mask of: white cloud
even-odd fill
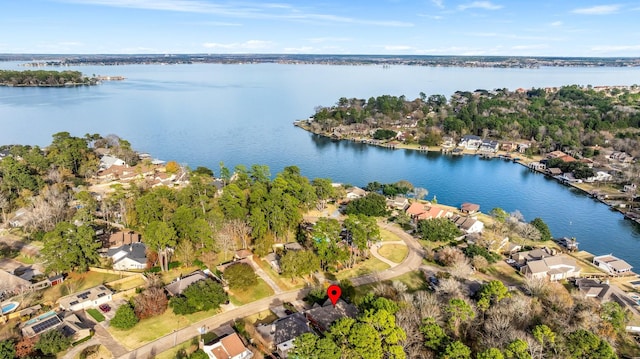
[[[489,10],[497,10],[503,8],[503,6],[501,5],[493,4],[492,2],[488,1],[474,1],[474,2],[466,4],[462,4],[458,6],[458,9],[462,11],[475,8]]]
[[[210,49],[218,49],[235,51],[250,50],[257,50],[269,48],[273,44],[271,41],[255,40],[250,40],[240,43],[218,43],[210,42],[202,44],[203,47]]]
[[[416,16],[429,18],[435,20],[440,20],[444,19],[444,17],[439,15],[420,14],[419,14]]]
[[[392,27],[412,27],[413,23],[393,20],[376,20],[347,17],[328,14],[310,12],[285,4],[250,2],[245,2],[234,4],[216,4],[200,0],[58,0],[59,2],[127,8],[162,11],[185,12],[217,15],[236,18],[265,19],[297,21],[317,21],[325,24],[329,22],[379,26]]]
[[[444,0],[431,0],[434,5],[439,8],[443,8],[445,7],[443,1]]]
[[[621,6],[618,4],[614,4],[612,5],[601,5],[584,8],[578,8],[571,11],[571,12],[576,14],[591,15],[603,15],[617,13]]]
[[[561,21],[556,21],[549,24],[549,25],[553,27],[559,27],[563,25],[563,22]]]
[[[301,47],[288,47],[283,49],[284,52],[287,53],[298,53],[298,54],[302,53],[302,54],[314,52],[315,50],[315,48],[310,46],[303,46]]]
[[[549,47],[547,44],[535,44],[531,45],[520,45],[512,46],[511,49],[516,50],[528,50],[541,49],[545,49]]]

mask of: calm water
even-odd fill
[[[442,203],[457,205],[465,201],[478,202],[486,213],[493,207],[501,207],[508,211],[520,210],[528,221],[539,216],[549,224],[554,236],[577,236],[582,248],[597,254],[614,253],[640,269],[640,231],[636,225],[594,200],[520,166],[500,160],[484,160],[474,157],[451,157],[400,150],[390,150],[347,142],[337,142],[312,135],[291,125],[294,120],[308,117],[318,105],[331,105],[340,97],[367,97],[387,94],[417,97],[420,92],[450,95],[457,90],[554,86],[569,84],[595,85],[640,84],[640,69],[585,68],[495,69],[403,67],[302,65],[263,65],[215,65],[78,67],[84,74],[121,75],[128,78],[122,82],[107,82],[100,86],[77,88],[0,88],[0,144],[14,143],[47,145],[55,132],[68,131],[77,136],[87,133],[116,134],[131,141],[135,148],[166,160],[175,160],[193,166],[205,165],[217,171],[220,160],[232,167],[238,164],[267,164],[274,174],[287,165],[297,165],[307,177],[330,177],[335,181],[363,185],[370,181],[389,182],[405,179],[418,186],[426,187]],[[18,68],[16,63],[0,63],[0,68]]]

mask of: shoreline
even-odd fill
[[[314,132],[308,125],[308,120],[298,120],[292,124],[309,133],[338,141],[346,141],[358,143],[395,150],[398,149],[410,150],[422,152],[438,152],[444,155],[458,156],[462,155],[471,156],[478,156],[484,159],[496,159],[508,161],[523,166],[531,171],[556,180],[559,184],[576,189],[588,196],[609,207],[609,209],[617,212],[623,215],[624,219],[630,219],[640,226],[640,219],[636,219],[629,217],[623,209],[617,206],[615,202],[611,201],[607,201],[607,194],[601,194],[594,190],[590,190],[579,185],[585,185],[585,183],[576,183],[563,181],[545,172],[529,167],[530,163],[537,162],[545,157],[538,155],[527,157],[523,153],[511,152],[500,150],[494,153],[488,154],[466,149],[456,152],[452,151],[458,147],[445,148],[441,146],[432,146],[410,145],[394,141],[387,142],[376,140],[369,138],[340,138],[323,133]]]

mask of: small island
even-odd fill
[[[87,86],[96,85],[100,83],[99,77],[90,77],[84,76],[80,71],[68,71],[28,70],[24,71],[4,70],[0,70],[0,86],[15,87],[64,87]]]

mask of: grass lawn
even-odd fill
[[[81,359],[89,357],[94,358],[113,358],[112,354],[105,346],[97,344],[99,345],[93,345],[88,347],[74,357],[74,359]]]
[[[158,354],[154,357],[157,359],[174,359],[180,357],[185,357],[187,356],[179,356],[178,353],[190,355],[191,354],[198,349],[198,344],[193,341],[194,340],[190,340],[185,342],[181,343],[174,347],[168,350]]]
[[[395,263],[400,263],[407,257],[408,253],[408,248],[406,245],[396,244],[386,244],[381,246],[378,250],[378,254],[387,259]]]
[[[181,267],[172,269],[166,272],[160,272],[160,273],[163,283],[167,284],[170,283],[181,275],[185,275],[191,273],[200,268],[193,266],[189,267]]]
[[[169,307],[162,315],[142,320],[132,328],[128,330],[121,330],[111,327],[107,328],[110,333],[117,341],[130,350],[132,350],[168,334],[177,329],[180,329],[214,315],[218,313],[220,309],[213,309],[208,311],[195,313],[188,315],[175,315]]]
[[[498,261],[498,262],[484,269],[485,273],[497,279],[510,284],[521,284],[523,281],[523,277],[512,267],[503,261]]]
[[[389,280],[382,282],[388,285],[394,281],[399,281],[405,284],[408,292],[414,292],[420,290],[424,290],[426,287],[426,281],[424,275],[419,271],[412,271],[399,276]],[[356,287],[356,294],[354,300],[361,298],[370,293],[372,289],[378,283],[374,283]]]
[[[395,234],[385,229],[381,228],[379,229],[380,233],[380,236],[382,241],[401,241],[402,239]]]
[[[87,309],[86,312],[94,319],[98,322],[101,322],[105,320],[105,316],[96,309],[92,308],[89,309]]]
[[[278,273],[276,273],[270,265],[261,259],[254,256],[253,260],[267,274],[281,289],[286,291],[295,289],[303,287],[305,282],[299,278],[295,278],[293,282],[288,278],[281,277]]]
[[[385,270],[391,267],[389,265],[373,257],[357,264],[352,268],[341,271],[335,275],[336,280],[341,280],[360,276],[368,274]]]
[[[89,271],[84,273],[70,273],[63,283],[46,289],[43,293],[43,303],[49,303],[53,304],[58,298],[89,288],[115,280],[120,279],[120,275],[94,272]]]
[[[278,319],[277,315],[270,310],[265,310],[247,317],[243,318],[246,323],[253,326],[260,324],[270,323]]]
[[[235,289],[229,291],[230,302],[234,304],[239,306],[273,295],[274,293],[272,289],[265,281],[258,277],[258,284],[244,290]]]
[[[129,280],[118,283],[110,286],[114,291],[122,291],[134,288],[145,285],[147,283],[140,276],[136,275],[137,276],[131,276]]]
[[[12,259],[14,259],[20,262],[28,265],[37,263],[36,262],[36,258],[35,257],[22,254],[20,254],[16,257]]]

